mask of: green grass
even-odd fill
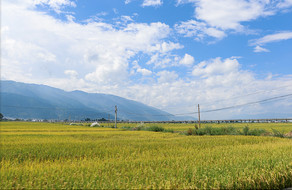
[[[231,126],[239,129],[240,130],[247,126],[252,130],[255,129],[261,129],[265,130],[269,132],[273,132],[273,129],[277,130],[284,133],[288,133],[288,132],[292,131],[292,123],[223,123],[219,124],[211,123],[213,124],[207,123],[208,124],[202,123],[201,128],[207,127],[220,128],[225,127],[229,127]],[[171,129],[175,131],[186,131],[190,128],[195,128],[196,123],[191,124],[185,123],[145,123],[144,126],[155,126],[162,127],[166,129]],[[138,123],[118,123],[118,128],[120,128],[124,126],[132,127],[136,127],[142,124]],[[109,125],[113,125],[112,123]],[[105,126],[108,124],[104,124]]]
[[[173,188],[184,189],[195,188],[204,189],[208,188],[219,189],[281,189],[292,186],[292,143],[291,139],[272,137],[240,136],[187,136],[176,133],[165,133],[149,131],[124,131],[119,129],[105,128],[100,127],[92,128],[85,126],[72,126],[59,124],[16,122],[1,122],[0,134],[1,146],[0,158],[1,162],[0,177],[1,181],[0,189],[20,189],[24,188],[33,189],[59,189],[63,188],[78,189],[144,189],[149,188],[160,189]],[[168,129],[178,129],[186,127],[182,125],[169,125],[155,125]],[[268,130],[277,129],[274,125],[264,128]],[[245,126],[234,126],[241,129]]]

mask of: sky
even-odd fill
[[[259,118],[276,117],[292,117],[292,0],[127,0],[1,0],[1,79],[28,83],[43,84],[69,91],[80,90],[92,93],[112,94],[140,102],[163,110],[173,114],[195,112],[199,103],[202,112],[201,119]],[[198,117],[192,113],[190,116]]]

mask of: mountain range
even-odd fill
[[[73,91],[69,92],[59,89],[43,85],[22,83],[13,81],[5,81],[1,80],[1,105],[0,110],[4,117],[10,118],[31,119],[57,119],[62,120],[66,119],[73,120],[83,120],[87,118],[94,119],[107,118],[114,119],[115,107],[117,105],[118,120],[141,121],[159,121],[182,120],[192,120],[192,117],[177,117],[164,111],[158,109],[141,103],[139,102],[108,94],[94,93],[88,93],[81,91]]]

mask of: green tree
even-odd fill
[[[2,121],[3,117],[4,117],[2,113],[0,113],[0,121]]]
[[[102,119],[98,119],[98,121],[108,121],[104,118],[100,118]]]

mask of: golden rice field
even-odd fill
[[[119,129],[103,128],[92,128],[85,126],[72,126],[60,124],[19,122],[0,122],[1,147],[0,158],[1,162],[0,179],[0,189],[7,189],[127,189],[241,189],[282,189],[286,187],[292,187],[292,139],[261,136],[187,136],[176,133],[167,133],[144,131],[124,131]],[[169,127],[178,130],[191,127],[183,124],[175,125],[164,124],[165,128]],[[291,131],[292,124],[277,124],[283,130]],[[249,123],[250,128],[254,127]]]

